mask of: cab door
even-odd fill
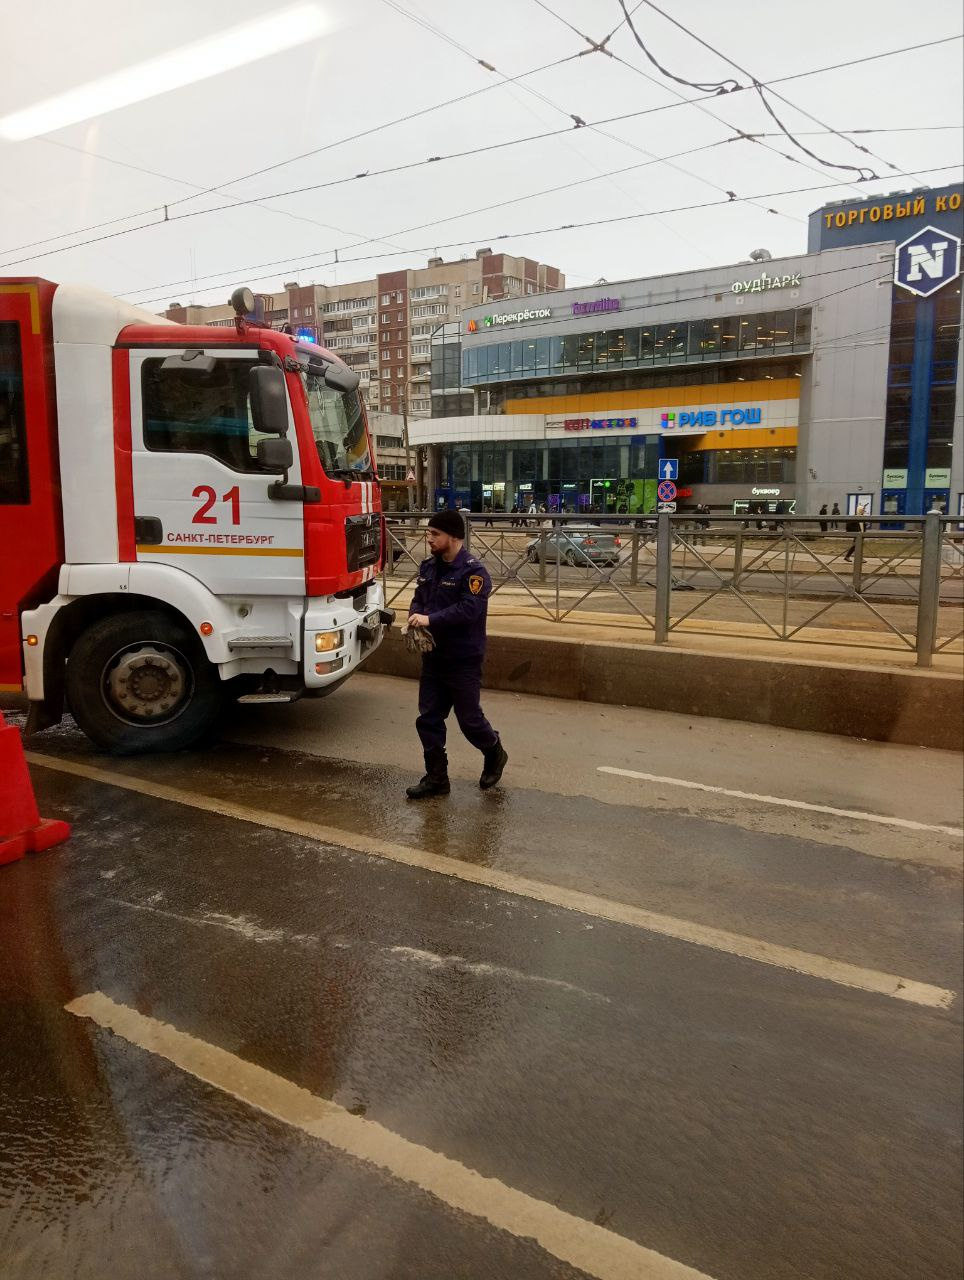
[[[214,347],[206,351],[136,350],[130,353],[131,428],[134,534],[136,562],[165,564],[186,571],[217,595],[255,594],[300,597],[305,595],[303,502],[269,498],[269,487],[282,477],[263,468],[257,458],[258,434],[251,415],[249,375],[259,356],[253,349],[225,350]],[[295,457],[287,478],[291,486],[299,486],[301,477],[295,432],[289,404],[289,434]]]
[[[52,386],[45,358],[49,336],[49,317],[54,285],[40,280],[13,280],[0,282],[0,549],[0,691],[18,691],[22,686],[20,614],[56,594],[58,572],[63,559],[63,533]]]

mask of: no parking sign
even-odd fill
[[[674,501],[677,495],[677,486],[673,481],[665,480],[658,485],[657,492],[658,497],[661,502],[670,502]]]

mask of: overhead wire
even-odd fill
[[[873,180],[878,176],[874,174],[871,179],[867,177],[873,172],[857,166],[827,162],[800,143],[801,149],[805,151],[821,164],[827,167],[856,173],[860,181]],[[670,86],[662,84],[644,71],[626,60],[614,54],[616,60],[652,83],[656,84],[672,93],[681,101],[685,100],[685,96],[676,89]],[[818,169],[795,156],[791,156],[764,142],[760,142],[745,135],[749,141],[757,141],[757,144],[786,160],[818,173],[823,173],[824,169]],[[733,94],[746,88],[735,81],[731,81],[727,83],[719,82],[709,96],[716,98],[724,94]],[[735,128],[704,105],[705,100],[690,100],[695,107],[709,118],[731,129]],[[639,34],[631,18],[627,15],[627,24],[637,44],[650,59],[654,60]],[[670,78],[680,83],[702,88],[708,87],[671,74]],[[617,0],[626,14],[625,0]],[[781,122],[777,120],[778,125],[782,127]],[[787,131],[783,130],[784,136]]]
[[[161,173],[155,170],[52,138],[41,138],[37,140],[48,145],[75,153],[87,159],[92,159],[166,181],[193,188],[198,192],[207,191],[204,187],[188,180]],[[243,204],[261,208],[266,212],[348,236],[357,235],[357,231],[351,231],[287,209],[277,208],[227,192],[222,187],[217,194],[232,202],[228,208]],[[63,238],[78,232],[66,232],[20,246],[6,252],[15,252]],[[101,227],[129,220],[128,216],[96,225]],[[219,207],[211,212],[221,211]],[[401,247],[389,244],[393,248]]]
[[[731,206],[749,199],[766,199],[788,195],[797,195],[839,189],[839,181],[799,188],[791,188],[776,192],[759,193],[735,202],[726,200],[708,201],[645,212],[620,215],[521,231],[481,235],[453,242],[416,247],[388,254],[365,254],[352,257],[339,257],[340,264],[424,253],[444,249],[464,248],[482,240],[494,243],[504,240],[520,239],[566,231],[621,224],[626,222],[670,214]],[[262,266],[278,266],[274,263],[255,263],[197,278],[199,282],[219,275],[235,280],[247,272],[258,269]],[[168,288],[191,281],[176,281],[125,291],[126,294],[146,292],[154,288]],[[303,265],[306,270],[333,265],[325,260]],[[958,164],[935,168],[929,172],[938,173],[963,167]],[[141,306],[164,300],[163,296],[142,301]],[[282,261],[303,261],[309,254],[302,254]],[[208,292],[219,286],[212,285],[201,292]],[[318,253],[334,253],[333,248]]]
[[[724,126],[733,136],[744,137],[743,133],[703,105],[706,99],[718,97],[720,93],[739,90],[742,86],[731,80],[727,85],[721,82],[699,83],[675,76],[659,63],[642,43],[632,23],[632,14],[642,5],[643,0],[630,12],[623,1],[619,0],[625,17],[620,25],[627,24],[646,55],[663,74],[681,84],[685,84],[707,91],[704,99],[688,99],[678,90],[670,87],[606,47],[613,33],[601,42],[595,42],[589,36],[582,35],[593,51],[601,52],[658,88],[672,92],[678,101],[676,105],[691,104],[716,123]],[[671,164],[668,166],[735,199],[735,192],[679,165]],[[596,128],[601,135],[646,154],[650,154],[620,135]],[[571,30],[576,29],[544,0],[533,0],[545,11]],[[823,171],[798,161],[766,143],[753,139],[760,146],[794,163],[799,163],[822,175]],[[765,212],[794,221],[800,220],[775,208],[766,208]]]
[[[856,166],[844,166],[826,161],[801,144],[791,131],[787,129],[768,101],[766,91],[767,87],[742,65],[691,30],[676,18],[662,9],[652,0],[641,0],[651,9],[710,51],[749,78],[762,104],[779,128],[791,142],[820,163],[830,167],[843,168]],[[899,168],[889,160],[850,138],[839,130],[832,130],[836,135],[859,151],[887,166],[893,173]],[[771,90],[776,98],[823,128],[832,128],[823,121],[782,94]],[[867,170],[874,178],[879,177],[871,170]],[[620,5],[624,7],[624,0],[619,0]],[[860,181],[873,180],[861,177]]]
[[[558,21],[568,29],[576,34],[589,46],[581,52],[584,54],[598,52],[622,62],[610,49],[605,47],[610,37],[601,42],[596,42],[589,36],[581,32],[547,3],[546,0],[534,0],[538,7]],[[652,157],[653,153],[636,143],[618,134],[606,130],[596,125],[589,125],[597,134],[647,157]],[[668,162],[666,166],[679,173],[712,189],[730,195],[728,189],[722,185],[702,175],[675,163]],[[698,85],[694,86],[702,89],[715,88],[715,86]],[[771,213],[779,214],[778,210],[767,210]],[[720,123],[726,124],[717,118],[710,116]],[[668,231],[674,229],[667,227]]]
[[[89,231],[97,230],[139,217],[145,217],[151,214],[162,214],[179,204],[219,190],[224,186],[233,185],[238,182],[284,166],[306,157],[357,139],[367,134],[405,122],[417,116],[450,106],[497,87],[497,85],[489,85],[458,98],[452,99],[376,127],[335,141],[311,152],[307,152],[234,179],[215,188],[201,188],[195,196],[185,197],[183,201],[174,201],[164,205],[156,205],[139,213],[133,213],[52,236],[22,245],[0,250],[0,255],[19,252],[23,249],[35,247],[74,235],[84,234]],[[848,68],[854,65],[890,57],[964,39],[964,34],[940,38],[919,44],[886,51],[797,73],[766,82],[765,88],[788,81]],[[690,98],[680,97],[677,101],[662,104],[589,122],[587,126],[598,130],[601,125],[620,124],[627,121],[676,109],[686,105],[698,105],[707,98]],[[455,153],[450,157],[442,158],[456,158],[472,154],[480,154],[537,141],[542,141],[571,132],[571,128],[562,128],[516,138],[463,152]],[[351,178],[340,179],[335,182],[347,182],[371,176],[377,176],[421,165],[425,165],[436,162],[437,157],[430,157],[409,165],[395,166],[376,171],[367,171],[355,175]],[[276,193],[263,194],[255,199],[262,201],[272,199],[278,199],[324,188],[335,183],[320,183]],[[508,79],[513,83],[521,78],[556,67],[581,56],[577,54],[544,65]],[[131,233],[178,220],[180,215],[171,216],[167,212],[167,216],[156,217],[153,221],[128,229],[126,233]],[[75,245],[66,245],[50,252],[63,252],[98,242],[98,238],[93,240],[83,241]],[[32,255],[31,258],[14,260],[0,263],[0,268],[16,265],[42,255]],[[629,63],[624,63],[628,68],[650,79],[644,72]],[[221,211],[221,205],[201,212],[212,213]],[[280,262],[294,260],[289,258],[276,260]],[[646,0],[639,0],[638,9]],[[945,126],[949,128],[956,128],[960,126]],[[180,178],[172,181],[184,182]],[[836,131],[828,128],[828,133]],[[907,176],[920,176],[915,173]],[[716,118],[718,123],[724,123]]]
[[[421,117],[462,103],[506,84],[511,84],[574,60],[581,55],[575,54],[552,61],[492,84],[484,85],[479,88],[335,140],[321,146],[227,180],[214,186],[198,186],[195,194],[153,205],[147,208],[22,245],[0,250],[0,256],[69,236],[83,234],[122,222],[155,214],[165,214],[168,210],[206,195],[219,194],[226,188],[312,157],[324,152],[411,121]],[[174,220],[168,215],[147,226]],[[181,179],[169,179],[184,185],[196,186]],[[278,198],[271,194],[257,197],[261,200]]]
[[[860,269],[868,264],[855,263],[841,267],[833,268],[821,274],[825,275],[833,275]],[[169,282],[163,285],[159,285],[151,286],[154,288],[166,288],[175,287],[180,284],[190,283],[189,279]],[[240,267],[236,272],[224,274],[229,275],[231,283],[237,280],[243,273],[246,268]],[[132,291],[120,292],[118,296],[130,297],[132,293],[147,291],[150,290],[136,290]],[[201,291],[209,291],[222,286],[218,285],[211,285],[208,290]],[[734,267],[748,265],[744,263],[735,263]],[[209,279],[213,277],[198,277],[199,280]],[[135,304],[138,305],[148,305],[147,301]],[[686,298],[675,300],[684,301],[689,300]],[[158,301],[163,300],[159,298],[149,301]],[[470,241],[460,243],[464,244],[473,243]],[[368,259],[355,259],[362,262]],[[698,297],[711,295],[694,295]],[[254,269],[259,264],[255,264],[255,266],[249,269]],[[312,264],[317,266],[322,264]],[[219,275],[222,273],[215,273]]]
[[[602,136],[606,136],[623,146],[627,147],[651,158],[653,153],[646,152],[634,145],[589,124],[578,114],[561,105],[530,85],[524,84],[517,86],[521,91],[535,98],[550,109],[559,113],[573,122],[575,129],[592,128]],[[383,0],[387,7],[409,19],[469,57],[474,57],[471,51],[435,24],[405,8],[398,0]],[[584,163],[595,169],[600,176],[606,177],[616,191],[625,199],[629,199],[639,207],[635,197],[629,193],[611,176],[606,175],[592,156],[586,156],[577,145],[570,132],[565,133],[569,146]],[[596,48],[587,48],[580,51],[575,57],[581,57],[591,52],[596,52]],[[674,231],[669,227],[665,228],[669,231]],[[706,185],[715,186],[711,182]],[[586,39],[580,35],[580,39]]]

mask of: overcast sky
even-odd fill
[[[723,142],[735,132],[776,131],[755,92],[741,92],[597,127],[573,128],[570,113],[589,123],[671,104],[698,91],[670,81],[648,62],[624,24],[608,46],[624,62],[593,52],[570,58],[589,46],[535,0],[397,0],[409,17],[387,0],[170,0],[150,6],[141,0],[35,0],[29,5],[0,0],[3,52],[0,117],[173,49],[306,2],[322,12],[326,30],[285,52],[26,141],[0,141],[0,274],[86,282],[159,310],[170,301],[222,302],[239,283],[269,292],[286,280],[335,284],[423,262],[434,251],[454,259],[484,246],[553,263],[576,285],[740,261],[758,246],[780,255],[805,249],[807,213],[829,200],[961,179],[962,139],[962,120],[961,40],[775,86],[794,103],[836,130],[885,130],[858,138],[876,155],[868,157],[783,102],[770,100],[787,125],[823,160],[868,167],[887,177],[870,183],[810,159],[783,138]],[[656,0],[663,9],[762,82],[961,33],[960,0],[932,0],[920,8],[899,0]],[[633,17],[643,41],[668,71],[700,84],[746,77],[643,2]],[[553,12],[598,42],[623,18],[617,0],[546,0]],[[558,130],[557,136],[293,195],[280,192]],[[670,213],[661,210],[820,185],[823,190]],[[561,225],[650,213],[606,226],[551,230]],[[502,80],[568,57],[572,60],[511,85]],[[405,123],[391,122],[477,90],[483,91]],[[670,163],[650,160],[704,148]],[[896,179],[887,164],[920,176]],[[232,208],[234,198],[265,201]],[[323,146],[310,158],[281,163]],[[221,194],[198,192],[225,183]]]

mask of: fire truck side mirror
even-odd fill
[[[254,365],[249,374],[249,386],[252,418],[255,429],[262,434],[284,436],[288,428],[288,398],[284,372],[275,366]]]
[[[257,460],[260,466],[269,472],[286,474],[293,464],[293,448],[291,442],[288,438],[272,438],[259,440],[257,447]]]

